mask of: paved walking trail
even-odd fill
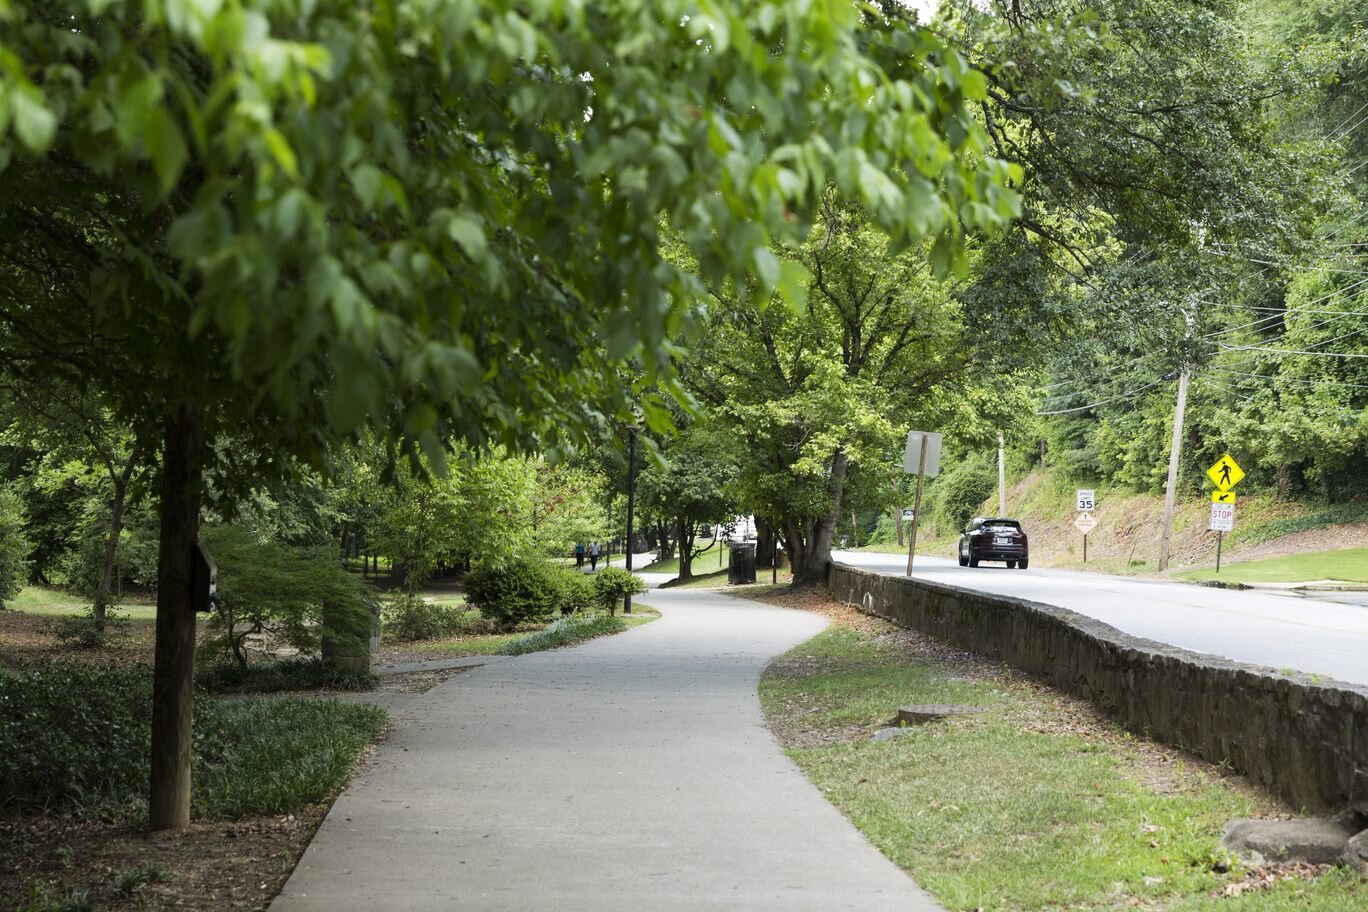
[[[460,674],[408,705],[372,766],[342,794],[272,908],[276,912],[307,910],[692,910],[898,910],[926,912],[940,908],[877,851],[806,781],[765,728],[756,693],[757,680],[769,659],[818,632],[826,622],[819,616],[698,591],[662,590],[640,598],[663,613],[659,621],[581,646],[501,661]]]

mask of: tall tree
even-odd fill
[[[740,453],[742,503],[778,529],[793,567],[795,585],[822,583],[842,505],[856,473],[866,473],[871,489],[887,491],[887,472],[912,423],[947,421],[959,411],[968,368],[975,363],[958,303],[952,299],[950,286],[936,279],[925,249],[894,253],[864,207],[846,202],[833,190],[825,195],[820,220],[806,242],[790,251],[811,273],[806,303],[800,308],[758,307],[745,298],[718,292],[700,347],[681,370],[692,391],[731,429]],[[982,378],[996,384],[997,374]]]
[[[633,356],[652,374],[668,373],[667,335],[687,322],[692,279],[661,259],[658,232],[665,222],[687,242],[707,283],[801,295],[801,269],[776,260],[769,241],[805,234],[822,187],[833,178],[902,244],[933,234],[948,264],[965,229],[997,223],[1013,206],[1005,165],[985,157],[966,105],[984,86],[959,54],[918,29],[867,30],[853,4],[760,2],[740,8],[645,0],[587,4],[393,0],[384,4],[95,0],[10,0],[0,6],[0,192],[6,277],[0,319],[10,360],[43,361],[103,388],[129,423],[161,440],[161,540],[150,820],[154,829],[188,822],[190,719],[194,630],[190,571],[207,461],[218,435],[228,429],[259,444],[231,478],[249,483],[296,458],[323,467],[330,446],[368,426],[442,470],[446,439],[552,449],[584,436],[603,413],[627,413],[633,392],[614,381],[616,363]],[[639,403],[654,424],[669,418],[662,402]]]

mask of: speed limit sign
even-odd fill
[[[1079,512],[1091,512],[1095,510],[1095,491],[1092,489],[1076,489],[1076,510]]]

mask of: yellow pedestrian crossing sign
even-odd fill
[[[1227,452],[1214,464],[1207,470],[1206,474],[1220,492],[1227,492],[1245,477],[1245,473]]]
[[[1218,491],[1211,492],[1211,502],[1216,503],[1234,504],[1235,500],[1234,491]]]

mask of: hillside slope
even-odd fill
[[[1270,493],[1238,498],[1235,531],[1226,535],[1222,548],[1222,564],[1268,557],[1368,545],[1368,504],[1323,505],[1292,501],[1276,502]],[[1164,497],[1097,487],[1096,528],[1089,534],[1087,569],[1103,572],[1141,574],[1157,572]],[[1021,520],[1030,537],[1032,565],[1083,568],[1083,536],[1074,528],[1075,484],[1036,469],[1008,488],[1008,514]],[[1206,530],[1210,506],[1209,493],[1180,495],[1174,519],[1170,572],[1209,566],[1215,563],[1217,534]],[[941,536],[928,543],[927,552],[954,556],[955,536]],[[997,513],[995,497],[983,505],[984,515]]]

